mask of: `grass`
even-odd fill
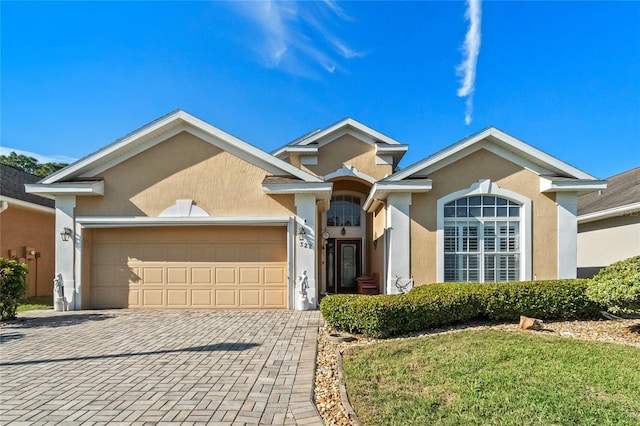
[[[18,305],[17,312],[22,312],[32,310],[50,309],[53,308],[53,296],[36,296],[26,299]]]
[[[344,354],[344,366],[349,399],[364,425],[640,425],[640,349],[626,346],[537,335],[487,330],[459,332],[451,334],[386,342],[352,348]]]

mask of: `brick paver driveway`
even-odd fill
[[[1,325],[0,334],[0,423],[42,424],[46,422],[68,424],[186,424],[323,424],[312,402],[317,330],[321,320],[320,312],[277,311],[173,310],[108,310],[71,312],[36,311],[23,313],[18,322]]]

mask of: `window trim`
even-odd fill
[[[479,195],[484,195],[501,197],[515,202],[521,205],[520,218],[520,267],[519,280],[524,281],[531,280],[532,274],[532,233],[531,226],[532,204],[531,199],[515,192],[500,188],[497,184],[488,179],[482,179],[467,188],[449,194],[442,197],[437,200],[437,228],[436,233],[437,255],[437,282],[444,282],[444,225],[445,221],[444,212],[444,205],[454,200],[468,196]]]

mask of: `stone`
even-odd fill
[[[519,327],[524,330],[541,330],[543,327],[543,322],[542,320],[529,317],[525,316],[520,316],[520,320]]]

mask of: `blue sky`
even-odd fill
[[[15,149],[52,157],[80,158],[178,107],[268,152],[311,130],[327,126],[348,116],[411,146],[401,165],[406,166],[488,126],[495,126],[601,179],[640,165],[640,2],[530,2],[486,1],[474,6],[464,2],[333,2],[319,2],[30,2],[1,1],[1,146],[4,151]]]

